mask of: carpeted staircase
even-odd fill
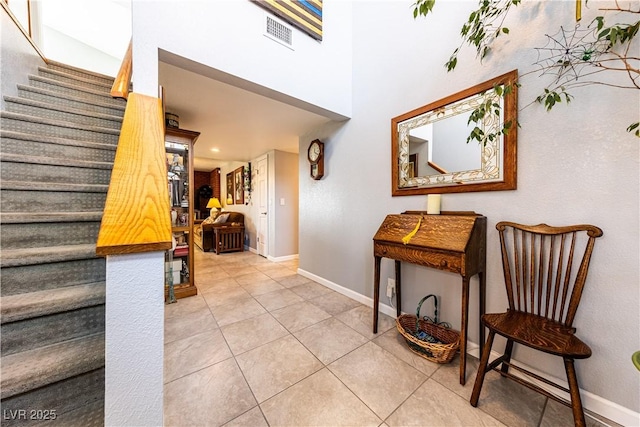
[[[1,364],[1,382],[2,426],[37,425],[91,426],[104,424],[104,396],[105,260],[95,256],[95,246],[123,115],[125,102],[108,96],[113,78],[56,63],[51,63],[29,78],[30,85],[19,85],[18,97],[5,97],[7,111],[0,112],[0,170]],[[56,418],[52,424],[44,418]]]

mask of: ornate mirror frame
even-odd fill
[[[517,183],[516,175],[517,125],[517,69],[394,118],[391,122],[392,144],[392,196],[419,195],[434,193],[448,193],[511,190],[516,189]],[[486,143],[481,149],[480,169],[457,171],[450,173],[438,168],[436,164],[428,163],[441,174],[416,176],[414,165],[410,164],[409,141],[409,133],[412,129],[434,123],[464,113],[468,114],[488,98],[501,104],[501,115],[489,114],[476,125],[486,132],[499,132],[503,124],[510,121],[512,125],[506,134]],[[511,85],[511,88],[502,97],[495,93],[494,87]],[[479,143],[471,140],[468,144]]]

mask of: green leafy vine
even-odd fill
[[[485,98],[484,102],[482,103],[471,112],[467,124],[476,123],[466,141],[468,143],[475,140],[484,147],[489,142],[493,142],[501,135],[507,135],[514,123],[510,120],[505,121],[497,132],[485,132],[478,124],[483,122],[487,116],[492,114],[499,118],[501,115],[502,106],[492,98]],[[503,97],[509,94],[513,91],[513,84],[506,85],[496,85],[493,89],[498,97]],[[484,99],[484,93],[480,94]]]
[[[597,16],[587,28],[583,30],[577,24],[575,29],[567,30],[561,27],[559,32],[554,36],[547,35],[548,47],[537,48],[540,58],[537,63],[543,74],[553,75],[552,81],[535,100],[549,111],[562,102],[569,104],[574,97],[569,91],[574,88],[595,84],[628,89],[640,89],[640,58],[630,51],[632,42],[638,34],[640,27],[639,19],[631,24],[608,24],[603,16]],[[453,52],[445,65],[448,72],[453,71],[458,63],[458,54],[465,43],[476,48],[476,58],[481,62],[490,54],[492,43],[502,35],[508,35],[511,30],[503,25],[507,15],[511,9],[521,4],[521,0],[479,0],[477,9],[472,11],[460,32],[463,41]],[[478,125],[484,120],[486,115],[499,112],[501,106],[485,103],[472,112],[469,121],[476,124],[467,142],[474,140],[484,144],[502,134],[506,134],[513,123],[505,123],[497,133],[485,134]],[[629,79],[629,85],[613,84],[593,79],[596,74],[604,71],[625,73]],[[435,5],[435,0],[416,0],[413,6],[413,14],[414,18],[431,14]],[[631,16],[640,15],[640,6],[623,7],[615,0],[615,7],[599,10],[603,12],[612,11]],[[626,130],[640,137],[640,121],[628,126]]]

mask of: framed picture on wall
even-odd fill
[[[235,193],[235,204],[244,204],[244,187],[243,183],[244,171],[244,166],[241,166],[234,171],[234,184],[233,182]]]
[[[227,205],[234,204],[234,172],[231,172],[226,175],[226,186],[227,190],[226,195],[227,199],[226,201]]]

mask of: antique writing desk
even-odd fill
[[[424,212],[411,211],[400,214],[387,215],[374,237],[374,258],[375,262],[374,287],[373,332],[377,334],[381,261],[383,257],[395,260],[395,266],[397,301],[397,316],[401,315],[401,261],[460,274],[462,278],[460,365],[460,384],[464,385],[466,377],[466,357],[469,303],[469,279],[478,273],[479,279],[479,316],[485,313],[486,217],[470,212],[444,212],[440,215],[428,215]],[[403,238],[416,229],[421,217],[420,227],[407,244],[403,244]],[[480,355],[484,342],[484,329],[478,319],[480,331]]]

